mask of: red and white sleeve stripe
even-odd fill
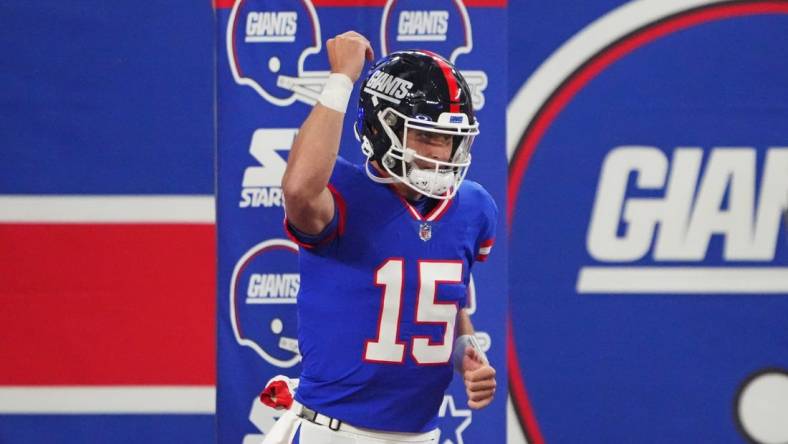
[[[479,247],[476,257],[476,260],[481,262],[486,261],[491,251],[492,247],[494,243],[494,239],[489,239],[482,242]]]

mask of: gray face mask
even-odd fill
[[[477,123],[469,124],[467,115],[461,114],[442,113],[435,122],[421,120],[409,117],[391,107],[377,113],[376,117],[389,140],[390,145],[386,152],[381,155],[379,165],[389,177],[380,177],[369,169],[369,161],[375,154],[371,141],[365,136],[356,135],[361,139],[363,152],[367,158],[366,172],[370,179],[379,183],[401,183],[427,197],[443,200],[451,199],[456,193],[467,172],[471,162],[470,148],[475,136],[479,133]],[[409,130],[453,136],[453,157],[447,161],[421,155],[414,149],[404,145]]]

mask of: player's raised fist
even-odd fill
[[[354,31],[349,31],[327,40],[326,45],[332,74],[333,73],[339,73],[347,75],[354,83],[359,77],[364,65],[365,58],[371,61],[374,57],[374,53],[370,43],[365,37]]]

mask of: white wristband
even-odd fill
[[[319,98],[319,103],[326,107],[330,108],[344,114],[346,110],[353,87],[353,82],[347,75],[339,73],[331,73],[326,82]]]
[[[462,372],[462,365],[465,353],[465,349],[470,345],[475,351],[482,364],[489,364],[485,353],[482,349],[475,336],[476,335],[461,335],[454,342],[453,358],[454,367],[457,372]]]

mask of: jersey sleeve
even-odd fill
[[[485,192],[482,201],[482,218],[480,224],[480,231],[476,243],[475,260],[478,262],[483,262],[487,260],[492,249],[495,241],[496,228],[498,215],[498,208],[491,196]]]
[[[314,235],[307,234],[302,232],[292,225],[285,215],[284,226],[285,232],[290,239],[301,247],[314,251],[329,245],[344,234],[344,229],[346,222],[346,205],[340,189],[344,188],[345,176],[347,173],[348,164],[343,158],[338,158],[334,170],[327,186],[332,196],[334,203],[334,214],[331,220],[326,226],[321,233]]]

